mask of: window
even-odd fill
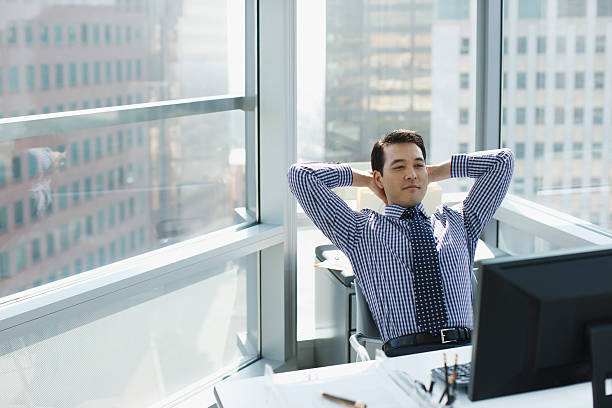
[[[82,71],[81,69],[82,74],[81,76],[83,85],[88,85],[89,83],[89,66],[88,62],[83,62],[82,65]]]
[[[4,162],[0,160],[0,187],[3,187],[5,184],[6,186],[6,167]]]
[[[88,41],[88,26],[86,23],[82,23],[81,26],[81,42],[83,45],[87,45]]]
[[[2,251],[4,252],[0,252],[0,278],[6,278],[10,276],[10,266],[9,255],[8,251]]]
[[[17,23],[14,21],[9,21],[7,25],[7,43],[10,45],[16,45],[18,41],[17,39],[18,35]]]
[[[576,89],[582,89],[584,88],[585,78],[584,72],[576,72],[575,75],[575,82],[574,84]]]
[[[63,185],[58,188],[58,205],[60,210],[65,210],[68,206],[68,195],[67,186]]]
[[[76,63],[70,63],[69,66],[69,85],[72,86],[76,86],[77,82],[77,67]]]
[[[45,64],[41,64],[41,88],[44,89],[49,89],[50,85],[50,74],[49,65]]]
[[[64,83],[64,76],[63,65],[61,64],[57,64],[55,65],[56,83],[56,87],[59,88],[63,87]]]
[[[98,84],[101,82],[101,62],[99,61],[95,61],[94,64],[94,81],[97,85]]]
[[[105,41],[106,45],[109,45],[111,42],[111,29],[109,24],[106,24],[104,28],[105,36]]]
[[[516,110],[516,123],[519,124],[525,124],[526,118],[526,113],[525,108],[521,107],[517,107]]]
[[[595,72],[594,75],[594,87],[597,89],[603,89],[604,87],[604,72],[600,72],[602,71],[598,72]]]
[[[557,6],[558,13],[558,17],[567,18],[573,18],[584,17],[586,14],[586,3],[581,0],[559,0]]]
[[[593,109],[593,124],[599,125],[603,124],[603,108],[599,107],[597,107]]]
[[[467,73],[461,73],[460,76],[460,88],[463,89],[469,89],[469,74]]]
[[[598,53],[605,53],[605,36],[598,36],[596,37],[595,48],[595,52]]]
[[[543,72],[537,72],[536,75],[536,88],[538,89],[542,89],[546,88],[546,74]]]
[[[8,68],[8,72],[9,86],[8,88],[9,92],[13,92],[14,93],[19,92],[19,67],[15,66],[12,66]]]
[[[46,23],[42,22],[39,25],[39,41],[41,45],[48,45],[49,39],[49,27]]]
[[[38,219],[39,213],[40,211],[39,206],[40,204],[38,196],[34,195],[32,196],[31,196],[29,200],[30,208],[30,217],[32,221]]]
[[[8,223],[7,206],[3,204],[0,208],[0,233],[3,233],[7,231],[8,227]]]
[[[117,82],[118,81],[122,81],[122,62],[121,60],[117,60],[116,63],[116,68],[115,73]]]
[[[469,50],[470,40],[469,38],[461,38],[461,41],[460,54],[465,55],[469,54]]]
[[[29,152],[28,155],[28,173],[30,178],[33,178],[37,176],[38,172],[38,166],[37,157],[33,152]]]
[[[583,108],[579,107],[575,107],[577,108],[574,108],[574,124],[582,124],[583,122]]]
[[[80,185],[79,181],[74,181],[72,184],[72,201],[74,205],[78,204],[80,200]]]
[[[519,0],[518,7],[518,16],[520,19],[531,18],[542,18],[546,17],[546,0]]]
[[[39,238],[32,240],[32,254],[31,252],[32,259],[32,263],[35,264],[41,261],[41,243]]]
[[[76,220],[73,225],[73,241],[74,245],[77,245],[80,241],[81,237],[82,225],[81,220]]]
[[[34,39],[34,31],[33,22],[28,20],[25,24],[24,29],[24,39],[25,43],[29,46],[33,45]]]
[[[245,108],[244,101],[255,96],[244,81],[258,89],[254,74],[255,64],[251,57],[257,38],[253,27],[242,23],[253,13],[244,8],[257,6],[251,0],[232,6],[211,4],[202,8],[199,1],[169,2],[162,8],[136,8],[136,1],[100,2],[63,1],[57,2],[15,2],[19,7],[2,7],[4,49],[11,54],[2,61],[4,92],[23,92],[1,113],[47,112],[46,117],[15,118],[18,123],[0,124],[9,157],[0,157],[6,166],[9,182],[0,195],[0,228],[4,228],[1,208],[5,207],[9,225],[2,234],[4,245],[0,250],[10,255],[11,269],[2,267],[2,296],[152,250],[167,250],[169,246],[195,236],[222,231],[237,240],[243,235],[230,231],[257,221],[249,194],[258,190],[250,160],[258,155],[251,145],[258,127],[255,106]],[[245,280],[257,279],[257,271],[238,258],[221,266],[200,282],[190,281],[183,289],[222,300],[230,310],[257,312],[258,295]],[[189,369],[178,376],[165,366],[160,373],[173,392],[228,366],[242,365],[257,358],[259,329],[246,329],[247,316],[239,316],[227,334],[231,350],[235,350],[235,335],[246,335],[246,349],[211,358],[202,350],[190,349],[190,360],[207,371]],[[64,339],[65,327],[49,327],[43,322],[37,329],[44,339],[24,330],[23,356],[29,356],[31,342]],[[83,341],[56,345],[70,359],[76,358],[69,349],[76,343],[90,355],[97,355],[87,333]],[[88,107],[136,102],[152,102],[124,114],[117,108],[93,110]],[[212,21],[209,31],[182,33],[181,25],[186,21]],[[51,370],[39,371],[41,360],[34,359],[31,374],[46,384],[54,384]],[[218,290],[228,284],[239,289],[239,306]],[[7,27],[9,21],[17,22],[17,41],[9,51]],[[33,44],[26,49],[25,17],[33,21]],[[29,148],[49,148],[49,156],[30,161]],[[125,383],[104,391],[109,398],[123,397]],[[32,189],[49,182],[52,191],[47,190],[31,199]],[[57,393],[49,392],[39,403],[52,406]],[[42,48],[40,26],[48,25],[50,31],[43,40],[49,46]],[[198,59],[191,59],[188,44],[196,44]],[[125,263],[106,269],[111,274],[121,273]],[[199,332],[205,321],[196,319],[189,325]],[[78,316],[102,318],[88,312],[80,314],[83,303],[77,304]],[[10,174],[12,157],[20,157],[14,172]],[[35,222],[31,222],[32,209],[42,209]],[[248,220],[236,215],[236,209],[246,209]],[[47,159],[53,164],[50,173],[42,173]],[[73,285],[72,281],[56,286],[60,292]],[[192,171],[205,163],[210,172]],[[180,339],[165,338],[164,344],[177,344]],[[102,300],[102,311],[116,306]],[[116,309],[110,319],[128,314]],[[75,405],[86,405],[92,401],[74,400]],[[153,294],[165,302],[165,292]],[[58,314],[55,321],[72,321]],[[12,359],[5,353],[0,364]],[[130,303],[140,309],[141,299]],[[0,394],[0,407],[8,404]],[[188,114],[181,113],[185,100]],[[198,58],[208,63],[200,68]],[[117,191],[120,179],[125,189]],[[258,249],[248,251],[258,258]],[[13,8],[20,9],[22,15],[15,15]],[[18,227],[14,229],[15,207]],[[111,343],[109,349],[122,349]]]
[[[597,0],[597,16],[601,17],[608,16],[612,16],[612,1],[608,0]]]
[[[535,123],[541,125],[545,123],[545,111],[543,107],[536,107],[535,110]]]
[[[21,157],[17,156],[12,158],[12,170],[13,180],[16,181],[20,181],[21,179]]]
[[[67,28],[68,32],[68,36],[67,34],[68,40],[68,44],[73,45],[75,45],[77,40],[76,29],[75,25],[73,24],[69,24]]]
[[[520,54],[526,54],[527,52],[527,38],[522,36],[517,38],[517,53]]]
[[[70,146],[70,161],[73,166],[78,164],[79,162],[79,146],[78,142],[72,142]]]
[[[17,227],[23,225],[24,219],[24,205],[22,200],[21,200],[14,202],[13,208],[14,220],[14,226]]]
[[[526,73],[524,72],[518,72],[517,75],[517,86],[516,84],[517,89],[526,89]]]
[[[576,36],[576,52],[577,54],[581,54],[585,53],[586,48],[586,44],[585,37],[583,36]]]
[[[563,124],[564,122],[564,108],[562,107],[555,107],[555,124]]]
[[[100,44],[100,28],[99,24],[95,23],[97,24],[93,24],[92,29],[93,44],[98,45]]]
[[[25,244],[19,244],[15,249],[15,267],[18,273],[19,272],[26,268],[26,251]]]
[[[54,41],[56,45],[60,45],[63,44],[63,29],[62,24],[55,24],[54,27]]]
[[[84,182],[85,186],[84,191],[85,189],[85,197],[86,199],[90,199],[92,196],[92,182],[91,177],[86,177]]]
[[[546,37],[540,36],[538,36],[537,39],[537,53],[540,54],[545,54],[546,52]]]

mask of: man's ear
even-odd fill
[[[384,186],[382,182],[382,175],[378,170],[374,170],[373,173],[374,180],[376,184],[380,189],[384,190]]]

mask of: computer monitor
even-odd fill
[[[604,380],[612,375],[612,247],[600,247],[596,249],[565,251],[546,255],[516,258],[510,257],[482,261],[476,298],[471,379],[468,392],[471,401],[593,380],[595,406],[605,406],[597,403],[612,404],[612,397],[605,397]]]

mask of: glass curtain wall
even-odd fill
[[[16,1],[0,0],[3,15],[0,33],[0,108],[0,123],[23,122],[21,130],[0,138],[0,297],[80,273],[204,233],[245,222],[246,192],[245,111],[238,110],[186,117],[170,103],[163,108],[168,119],[102,126],[74,131],[29,135],[32,120],[43,118],[40,114],[67,112],[92,112],[91,109],[227,94],[245,96],[244,3],[211,1]]]
[[[612,232],[612,192],[610,188],[612,143],[612,0],[573,1],[569,0],[512,0],[503,2],[502,111],[502,143],[516,152],[516,169],[510,192],[515,195],[590,223],[590,227],[610,236]],[[528,236],[509,225],[502,225],[500,229],[500,247],[511,253],[528,253],[551,249],[552,245],[532,236]]]
[[[473,151],[475,142],[476,48],[476,0],[437,1],[431,0],[318,0],[298,3],[298,119],[298,161],[334,161],[347,162],[363,170],[370,170],[370,154],[373,144],[391,130],[402,128],[416,130],[424,137],[429,163],[446,161],[453,153]],[[314,267],[315,247],[329,242],[298,209],[298,338],[314,338]],[[355,209],[366,207],[381,211],[383,203],[367,191],[344,188],[337,191]],[[441,193],[468,191],[469,180],[452,180],[441,183]],[[441,195],[432,194],[431,204],[439,203]]]
[[[186,262],[155,270],[161,253],[185,257],[185,245],[194,242],[224,242],[239,229],[257,222],[255,167],[256,147],[254,89],[256,27],[253,2],[206,0],[0,0],[0,223],[0,308],[5,309],[37,296],[68,296],[57,311],[54,306],[32,319],[15,318],[0,331],[0,406],[148,406],[167,403],[186,388],[209,383],[259,357],[258,278],[258,252],[229,255],[190,265]],[[152,266],[154,272],[137,276],[132,285],[114,286],[89,299],[90,287]]]

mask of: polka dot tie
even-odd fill
[[[447,324],[447,313],[443,297],[441,273],[438,256],[432,231],[426,226],[414,207],[406,209],[400,218],[412,220],[408,227],[413,259],[415,300],[417,316],[417,322],[422,330],[426,332],[435,333]]]

